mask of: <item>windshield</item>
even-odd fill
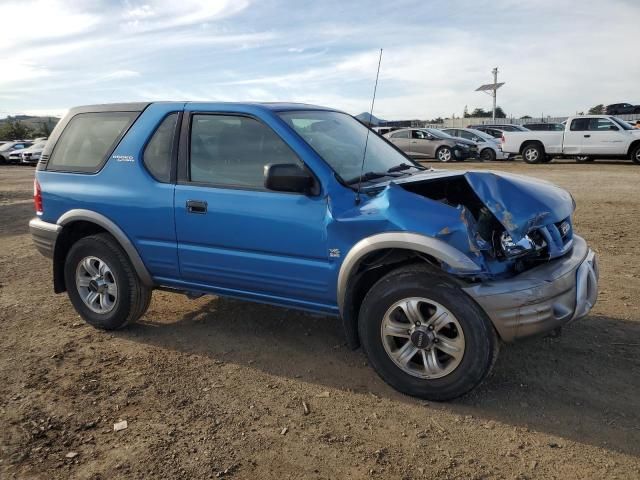
[[[624,130],[632,130],[635,129],[626,122],[616,117],[608,117],[612,120],[617,124]]]
[[[329,165],[344,181],[349,182],[360,175],[367,132],[369,132],[363,172],[375,172],[386,173],[395,167],[405,165],[409,168],[421,168],[376,134],[352,117],[343,113],[328,111],[288,111],[278,115],[301,136]],[[391,171],[388,176],[396,176],[400,175]],[[377,178],[384,176],[379,174]]]

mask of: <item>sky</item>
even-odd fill
[[[326,105],[356,114],[370,109],[380,47],[383,55],[374,115],[386,119],[399,119],[461,116],[465,107],[491,109],[491,96],[474,91],[479,85],[492,82],[491,69],[497,66],[505,86],[498,91],[498,103],[509,116],[569,115],[601,103],[640,102],[640,0],[494,0],[423,0],[419,1],[309,0],[0,0],[0,117],[17,114],[60,115],[73,106],[96,103],[154,100],[289,101]]]

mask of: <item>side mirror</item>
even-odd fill
[[[264,167],[264,185],[268,190],[284,192],[289,192],[306,194],[311,193],[314,185],[314,178],[307,170],[296,164],[269,164]]]
[[[612,125],[610,125],[609,128],[609,130],[613,131],[617,131],[619,130],[616,126]]]

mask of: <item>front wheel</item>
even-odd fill
[[[636,146],[631,153],[631,159],[635,164],[640,165],[640,144]]]
[[[453,154],[452,150],[448,147],[444,146],[446,147],[441,147],[437,150],[436,155],[436,157],[439,161],[444,162],[450,162],[453,158]]]
[[[359,316],[359,336],[368,359],[381,378],[393,387],[403,393],[435,401],[445,401],[461,396],[476,387],[489,373],[497,357],[498,349],[497,336],[490,321],[480,307],[454,284],[440,274],[424,266],[409,266],[392,271],[376,283],[367,294],[362,304]]]
[[[151,297],[151,290],[143,284],[137,275],[134,268],[126,254],[111,235],[104,233],[82,238],[73,244],[65,259],[64,274],[68,295],[75,309],[86,322],[97,328],[108,330],[118,329],[136,321],[148,308]]]
[[[496,152],[491,148],[486,148],[481,151],[480,155],[480,159],[483,161],[495,161],[496,159]]]
[[[523,159],[526,163],[533,164],[540,163],[543,159],[545,155],[543,150],[541,146],[537,144],[529,144],[523,149],[522,154]]]

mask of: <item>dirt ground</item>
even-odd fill
[[[189,300],[185,296],[155,291],[150,309],[139,324],[117,333],[100,332],[82,323],[65,295],[53,295],[50,262],[35,251],[26,226],[32,214],[32,168],[0,166],[0,478],[122,478],[135,479],[222,478],[539,479],[640,479],[640,301],[640,167],[621,162],[578,164],[569,161],[530,166],[519,162],[455,165],[450,168],[501,169],[550,180],[570,190],[577,202],[576,229],[599,252],[601,269],[600,300],[590,316],[565,329],[560,338],[541,338],[503,347],[493,376],[478,389],[462,399],[442,405],[400,395],[378,379],[361,352],[347,349],[338,319],[318,317],[278,308],[211,297]],[[125,419],[129,428],[115,432],[113,425]]]

